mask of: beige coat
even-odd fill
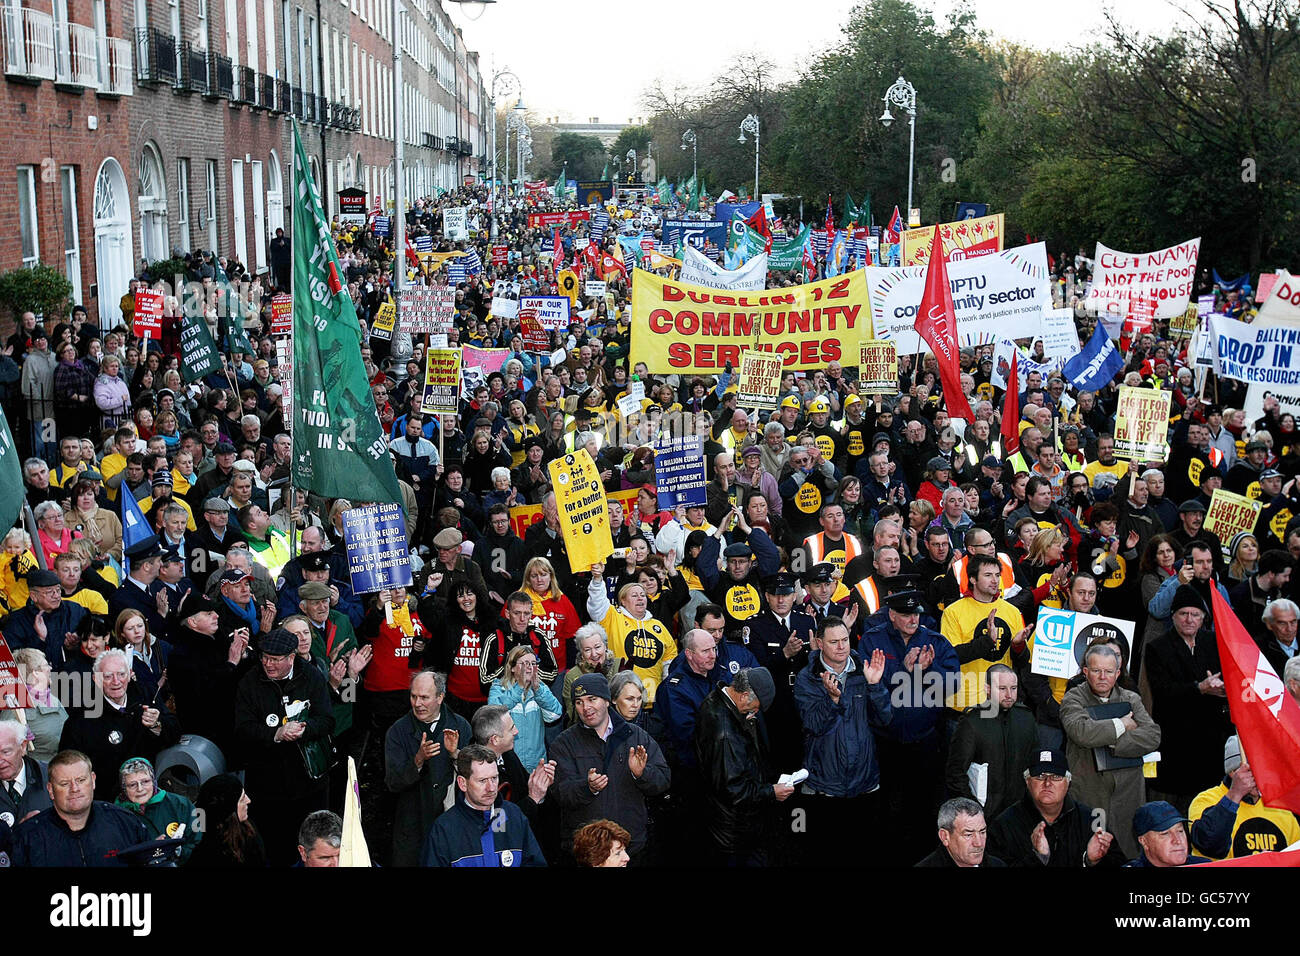
[[[88,516],[83,515],[74,509],[65,511],[65,525],[72,530],[80,527],[82,535],[94,542],[101,553],[109,553],[117,562],[122,562],[122,528],[120,520],[116,514],[110,510],[98,507]]]
[[[1137,727],[1118,736],[1112,719],[1097,720],[1088,717],[1087,709],[1103,703],[1085,682],[1067,691],[1061,704],[1060,717],[1067,741],[1067,759],[1072,776],[1071,793],[1077,799],[1107,813],[1106,826],[1114,833],[1127,859],[1136,858],[1139,850],[1132,828],[1134,813],[1145,801],[1145,781],[1141,767],[1098,772],[1092,748],[1113,745],[1117,757],[1141,757],[1157,749],[1161,738],[1160,728],[1150,716],[1137,693],[1114,687],[1109,702],[1123,701],[1129,703]]]

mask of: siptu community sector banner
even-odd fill
[[[1134,461],[1163,461],[1166,457],[1166,440],[1172,392],[1141,387],[1124,386],[1119,389],[1114,431],[1115,457]]]
[[[994,254],[948,263],[947,270],[957,322],[958,343],[962,346],[988,344],[1003,338],[1027,338],[1040,334],[1044,309],[1052,308],[1045,244],[1035,243]],[[900,355],[930,351],[913,328],[925,284],[925,266],[903,267],[870,267],[865,270],[870,292],[872,326],[878,339],[895,341]]]
[[[993,215],[939,224],[940,240],[946,253],[949,264],[972,258],[990,255],[1004,250],[1004,214]],[[901,237],[902,261],[903,266],[924,265],[928,263],[933,241],[934,227],[904,230]]]
[[[872,338],[865,273],[861,270],[807,285],[762,292],[726,292],[678,282],[641,270],[633,271],[631,364],[644,361],[651,373],[719,374],[728,362],[738,367],[745,351],[756,350],[780,355],[786,370],[802,371],[825,367],[831,361],[852,362],[858,358],[860,341]]]
[[[584,447],[551,462],[547,468],[556,497],[555,502],[571,570],[574,574],[589,571],[592,564],[605,562],[614,549],[609,522],[607,500],[598,469]]]
[[[1116,328],[1132,311],[1132,303],[1153,297],[1156,302],[1155,318],[1169,320],[1181,314],[1187,307],[1194,284],[1200,241],[1198,237],[1181,244],[1152,252],[1133,254],[1112,249],[1099,242],[1096,247],[1093,281],[1085,304],[1103,315],[1110,315]]]

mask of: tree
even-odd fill
[[[597,137],[568,132],[559,132],[551,142],[549,163],[539,168],[548,179],[554,179],[567,167],[567,178],[578,180],[594,180],[598,178],[607,159],[604,145]]]

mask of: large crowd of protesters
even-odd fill
[[[1300,556],[1300,431],[1271,397],[1252,419],[1243,384],[1196,369],[1188,337],[1172,337],[1162,323],[1130,344],[1121,373],[1097,392],[1079,392],[1059,369],[1029,372],[1018,396],[996,388],[991,345],[961,348],[962,384],[975,418],[950,417],[933,358],[901,357],[896,394],[861,394],[851,364],[784,375],[776,410],[738,407],[735,374],[673,375],[630,362],[630,261],[598,299],[577,298],[571,324],[542,351],[526,349],[518,318],[493,315],[493,296],[557,295],[555,252],[580,271],[588,241],[613,254],[619,230],[660,239],[658,212],[640,203],[619,204],[604,238],[591,239],[589,222],[530,229],[528,215],[574,204],[466,189],[413,203],[405,230],[420,252],[395,250],[374,224],[332,224],[339,258],[360,325],[362,358],[404,497],[413,585],[361,595],[351,589],[341,516],[362,501],[321,499],[290,487],[292,449],[270,313],[292,270],[292,240],[277,234],[263,276],[209,250],[184,256],[184,281],[210,287],[224,274],[250,306],[245,343],[216,323],[225,369],[189,383],[180,374],[178,293],[155,341],[133,337],[127,297],[121,326],[102,327],[77,308],[62,322],[22,314],[0,357],[0,399],[22,454],[27,513],[0,548],[0,628],[22,676],[23,700],[0,713],[0,862],[29,866],[152,863],[190,867],[328,865],[339,860],[349,757],[361,768],[371,858],[384,865],[596,865],[1167,866],[1283,848],[1300,838],[1294,814],[1264,805],[1229,714],[1210,595],[1219,590],[1292,695],[1300,695],[1295,565]],[[457,415],[422,415],[425,336],[370,334],[399,267],[409,282],[443,284],[471,249],[480,266],[458,283],[448,345],[510,350],[501,367],[469,383]],[[590,567],[572,568],[546,466],[585,447],[606,487],[614,553]],[[1086,649],[1077,677],[1046,677],[1032,670],[1033,625],[1044,607],[1131,622],[1132,641],[1112,627]],[[1120,384],[1172,393],[1166,456],[1141,462],[1116,458],[1114,419]],[[652,439],[666,429],[703,438],[708,498],[702,506],[660,508]],[[1092,265],[1084,256],[1057,256],[1052,292],[1087,343],[1097,318],[1083,307]],[[1258,525],[1224,542],[1201,526],[1218,487],[1261,502]],[[1248,290],[1218,291],[1215,310],[1248,319],[1256,307]],[[468,207],[471,239],[448,242],[442,211]],[[150,527],[143,538],[123,531],[128,494]],[[618,410],[636,382],[645,387],[639,415]],[[1014,416],[1019,450],[1003,448],[1004,417]],[[816,277],[770,273],[770,288]],[[1195,294],[1217,291],[1203,268]]]

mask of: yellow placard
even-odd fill
[[[577,276],[572,270],[564,269],[557,276],[557,287],[560,294],[568,296],[571,301],[571,307],[576,310],[579,304],[580,284]]]
[[[750,352],[743,356],[737,388],[737,405],[744,408],[775,409],[778,404],[783,364],[781,357],[774,354]]]
[[[1004,251],[1004,214],[1000,213],[988,216],[939,224],[940,238],[949,262]],[[934,232],[933,226],[904,230],[901,235],[902,266],[921,265],[928,263]]]
[[[431,349],[427,350],[425,376],[421,408],[423,414],[458,415],[459,405],[462,354],[459,348],[449,349]]]
[[[1122,386],[1119,391],[1114,431],[1115,457],[1134,461],[1164,461],[1172,392],[1132,386]]]
[[[571,569],[574,574],[589,571],[593,564],[605,562],[613,551],[612,535],[609,524],[607,498],[598,470],[585,447],[549,462],[548,472],[556,498],[556,506]]]
[[[395,304],[389,301],[382,303],[376,313],[372,333],[379,333],[379,338],[390,339],[395,329],[397,315]]]
[[[1203,523],[1203,528],[1219,537],[1225,557],[1229,556],[1231,541],[1240,532],[1251,532],[1255,528],[1262,506],[1262,502],[1220,488],[1213,492]]]
[[[730,363],[737,368],[745,351],[763,351],[780,356],[785,370],[812,371],[834,361],[849,363],[857,359],[860,341],[873,338],[865,270],[816,282],[777,290],[739,291],[713,289],[669,279],[639,269],[633,271],[631,363],[645,362],[651,374],[718,374]]]
[[[1168,332],[1171,337],[1189,337],[1195,333],[1199,322],[1198,307],[1197,302],[1192,302],[1182,314],[1171,319],[1169,323]]]
[[[897,347],[896,343],[890,340],[870,340],[862,343],[860,347],[859,366],[859,394],[897,394],[899,381],[898,372]]]

